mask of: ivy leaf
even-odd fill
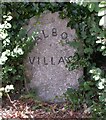
[[[85,90],[90,90],[91,88],[89,82],[84,82],[84,86]]]
[[[102,1],[99,5],[99,7],[105,7],[106,5],[106,1]]]
[[[77,41],[71,41],[73,42],[68,42],[68,43],[71,47],[78,48],[81,46],[81,43]]]
[[[95,80],[96,81],[100,79],[100,76],[98,75],[94,75],[93,77]]]
[[[88,3],[87,2],[83,2],[83,6],[86,7]]]
[[[99,95],[99,100],[102,102],[106,102],[106,97],[105,93],[103,94],[100,96]]]
[[[98,89],[100,89],[100,90],[104,89],[104,84],[101,82],[100,81],[97,85]]]
[[[81,31],[81,35],[84,40],[85,38],[86,40],[87,36],[85,31]]]
[[[97,2],[96,4],[95,2],[95,10],[97,13],[100,9]]]
[[[99,10],[98,15],[99,16],[104,16],[106,13],[106,8],[103,8]]]
[[[84,53],[91,53],[92,54],[93,53],[93,49],[91,48],[85,48],[84,51]]]
[[[102,54],[104,56],[106,56],[106,50],[104,50]]]
[[[100,19],[99,25],[102,26],[106,27],[106,15],[104,16]]]
[[[95,4],[94,3],[90,3],[88,6],[89,11],[92,12],[95,8]]]

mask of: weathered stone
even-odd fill
[[[69,71],[66,67],[67,61],[69,60],[70,56],[73,56],[76,50],[72,47],[68,46],[66,42],[69,41],[73,41],[76,37],[75,30],[70,28],[71,27],[67,27],[68,20],[66,19],[61,19],[60,20],[59,15],[56,11],[56,13],[46,13],[41,16],[38,20],[33,17],[30,21],[28,26],[27,27],[28,31],[28,35],[29,35],[34,31],[38,31],[39,33],[37,37],[35,35],[35,40],[37,40],[37,46],[34,46],[33,50],[30,52],[26,60],[25,60],[27,75],[31,80],[30,83],[30,87],[33,88],[37,89],[38,96],[43,100],[46,101],[56,101],[58,100],[54,98],[57,96],[60,97],[62,94],[66,92],[67,88],[72,87],[77,87],[78,85],[78,79],[83,73],[82,69],[78,70]]]

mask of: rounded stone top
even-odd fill
[[[59,16],[58,12],[52,13],[49,12],[49,13],[42,14],[39,18],[31,18],[27,27],[28,33],[28,35],[31,35],[32,32],[37,31],[38,31],[38,35],[34,37],[35,41],[37,41],[37,46],[34,46],[33,50],[29,53],[24,63],[25,63],[26,69],[26,73],[30,80],[30,85],[29,83],[30,88],[35,89],[37,89],[37,93],[40,98],[45,101],[58,101],[56,97],[61,98],[62,94],[66,92],[67,88],[71,87],[75,87],[78,86],[78,80],[79,78],[83,73],[82,69],[78,70],[69,71],[66,67],[66,65],[69,61],[72,56],[74,56],[76,49],[75,49],[67,44],[67,42],[72,41],[76,38],[76,34],[74,29],[72,29],[69,27],[67,27],[68,19],[60,19]],[[61,101],[60,98],[59,101]]]

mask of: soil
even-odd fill
[[[67,120],[83,118],[89,118],[90,116],[87,112],[86,114],[82,111],[84,110],[72,111],[70,107],[70,103],[67,102],[58,104],[54,103],[51,103],[43,102],[31,99],[22,99],[11,101],[10,102],[7,98],[6,100],[2,102],[2,107],[0,109],[0,118],[8,119],[13,118],[14,120],[14,118],[18,120],[23,120],[27,119],[29,120],[31,118],[35,119],[50,120],[61,120],[65,119]]]

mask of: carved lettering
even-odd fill
[[[64,58],[62,56],[59,60],[58,64],[60,64],[62,62],[65,64]]]
[[[55,65],[55,63],[53,61],[53,57],[51,57],[51,65]]]
[[[33,64],[35,60],[35,56],[33,59],[32,57],[32,61],[30,57],[29,56],[29,60],[30,64]]]
[[[46,63],[46,58],[44,56],[44,65],[48,65],[47,61]]]
[[[57,30],[58,29],[54,28],[52,30],[52,36],[57,36]]]
[[[67,39],[68,38],[68,34],[65,32],[64,31],[61,35],[62,40],[63,39]]]
[[[42,32],[44,36],[44,38],[50,37],[48,36],[50,35],[46,35],[44,30],[42,30]]]

